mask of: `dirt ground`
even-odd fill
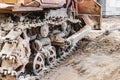
[[[119,27],[120,29],[120,23],[119,25],[120,19],[120,17],[116,16],[112,17],[106,18],[103,19],[102,27],[102,30],[98,31],[94,31],[94,29],[89,35],[91,40],[89,44],[83,49],[82,50],[80,49],[73,54],[75,55],[73,55],[64,61],[61,65],[56,68],[52,70],[51,71],[50,73],[45,75],[41,80],[120,80],[120,31],[117,30],[112,32],[108,35],[104,35],[105,31],[111,29]]]

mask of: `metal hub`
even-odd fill
[[[46,23],[45,25],[41,27],[41,36],[43,37],[47,37],[49,32],[49,27]]]

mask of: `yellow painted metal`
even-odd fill
[[[3,0],[0,0],[0,2],[1,4]]]
[[[95,24],[94,28],[96,29],[100,29],[102,17],[102,9],[100,5],[96,2],[93,0],[77,0],[76,4],[77,6],[77,10],[79,15],[88,15],[90,19],[92,19]]]
[[[19,1],[17,0],[0,0],[1,3],[6,3],[15,4]]]

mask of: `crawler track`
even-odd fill
[[[32,79],[30,80],[35,80],[36,77],[34,77],[34,76],[39,76],[44,74],[46,72],[53,68],[63,60],[72,54],[77,48],[79,41],[92,29],[87,25],[86,25],[83,19],[76,19],[69,17],[66,12],[64,8],[56,10],[34,13],[35,12],[24,14],[4,14],[3,17],[1,13],[1,15],[0,26],[1,24],[0,31],[0,40],[1,48],[0,55],[1,61],[0,72],[3,76],[0,78],[3,80],[8,77],[8,80],[17,80],[15,79],[21,80],[29,76],[32,76],[34,78],[30,77]],[[54,13],[58,13],[60,14],[53,16]]]

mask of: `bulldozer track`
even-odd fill
[[[7,80],[16,80],[33,80],[40,79],[40,76],[44,75],[47,71],[48,72],[53,68],[59,64],[65,59],[77,50],[79,43],[79,42],[91,29],[90,27],[84,24],[83,20],[65,17],[63,16],[58,17],[54,16],[48,16],[48,18],[44,19],[41,18],[41,15],[33,16],[34,12],[33,14],[25,16],[20,14],[16,15],[17,14],[7,14],[3,16],[1,16],[2,18],[2,20],[0,20],[0,26],[1,24],[0,31],[0,41],[1,47],[0,54],[1,62],[0,73],[4,76],[0,78],[3,80],[6,79],[8,76],[8,79]],[[56,11],[55,9],[53,12]]]

